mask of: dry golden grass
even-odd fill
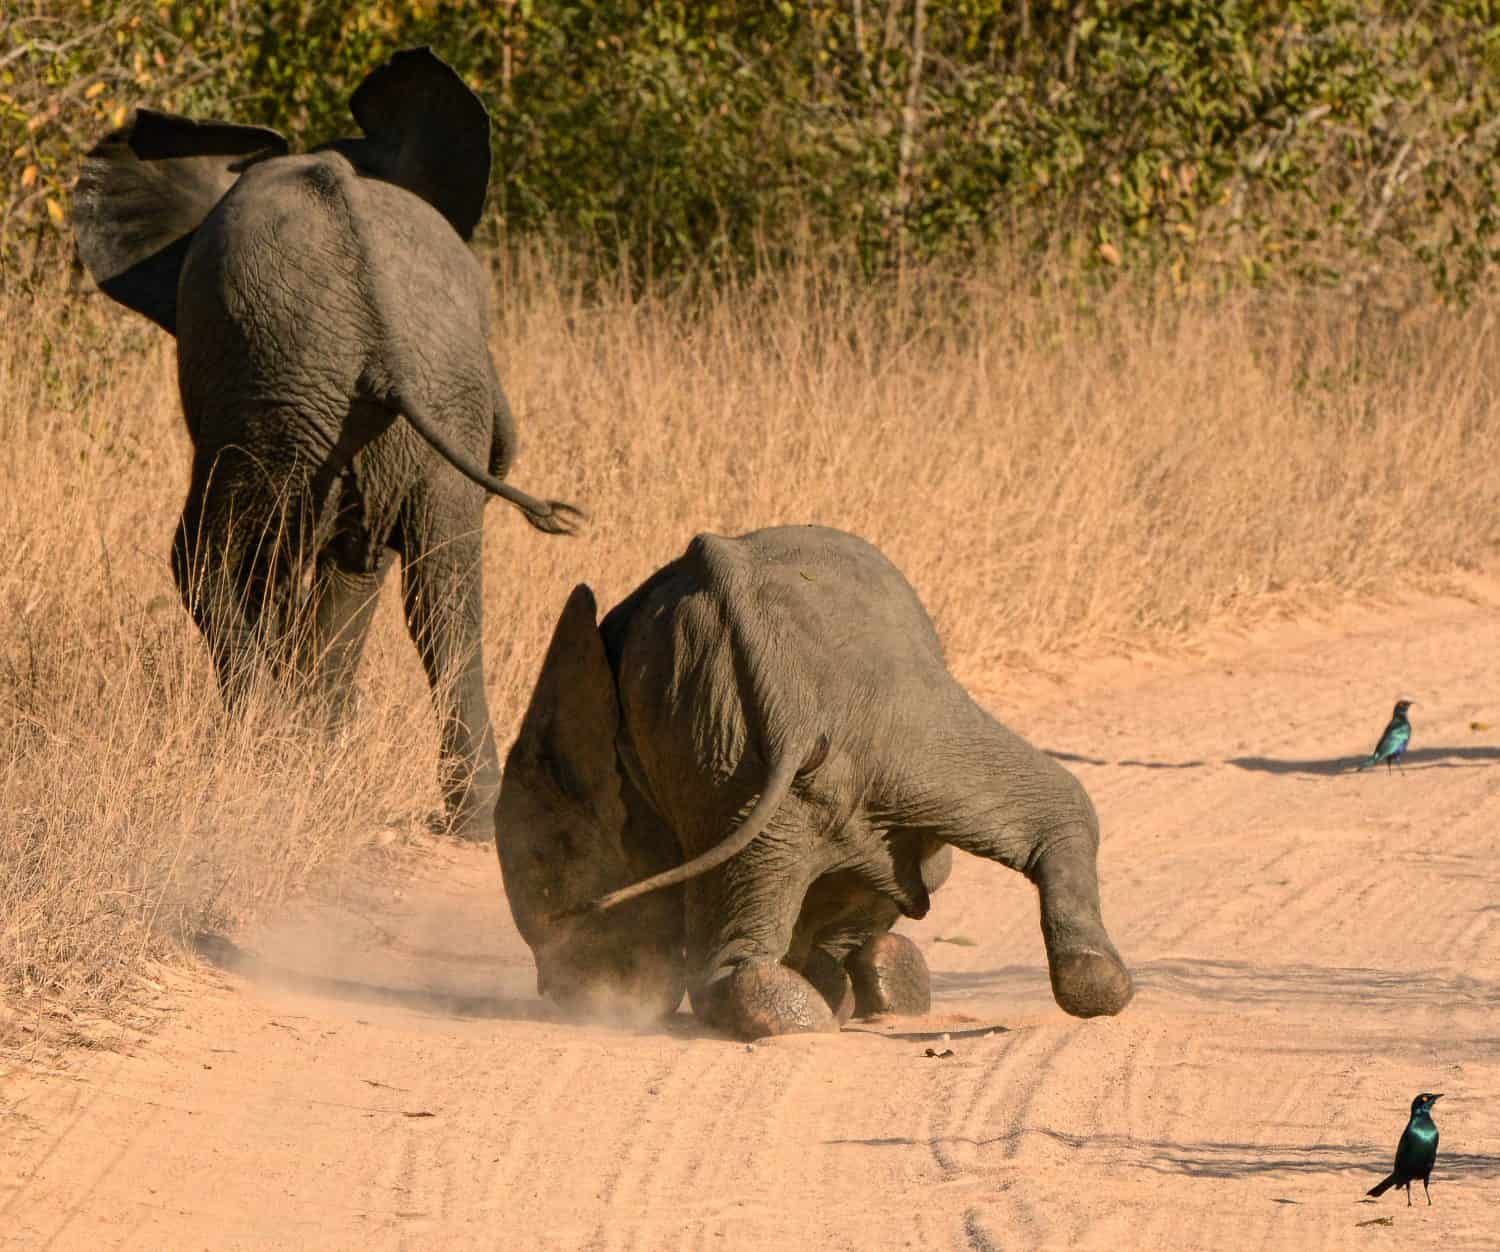
[[[586,300],[567,268],[527,254],[497,266],[496,356],[524,431],[514,481],[531,492],[577,500],[593,518],[582,540],[547,539],[498,505],[488,511],[486,647],[498,740],[511,739],[557,610],[574,582],[589,580],[607,606],[702,530],[732,533],[784,521],[825,522],[867,535],[905,569],[934,613],[960,677],[994,687],[1001,667],[1116,641],[1159,642],[1210,621],[1253,612],[1266,591],[1380,591],[1484,558],[1500,538],[1500,425],[1495,419],[1500,340],[1489,308],[1377,318],[1324,298],[1157,302],[1125,291],[1083,310],[1075,296],[991,275],[917,275],[900,288],[863,286],[814,267],[696,300],[598,295]],[[436,808],[435,731],[423,680],[388,589],[361,675],[365,699],[353,726],[332,739],[299,729],[264,691],[243,720],[222,716],[206,654],[172,587],[167,555],[189,464],[169,339],[101,297],[69,298],[61,275],[55,289],[0,305],[0,553],[0,988],[110,1001],[139,962],[202,927],[226,925],[302,886],[324,864],[421,825]]]

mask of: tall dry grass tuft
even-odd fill
[[[514,481],[535,494],[577,500],[593,518],[583,539],[548,539],[499,506],[488,511],[486,646],[497,738],[512,738],[557,610],[574,582],[589,580],[607,606],[704,529],[730,534],[777,522],[816,521],[863,533],[905,568],[933,612],[961,678],[992,687],[1002,666],[1113,640],[1158,641],[1227,614],[1249,613],[1269,590],[1378,591],[1483,559],[1500,539],[1500,425],[1495,418],[1500,342],[1491,308],[1380,317],[1325,298],[1167,301],[1121,291],[1093,303],[992,270],[958,277],[932,270],[893,286],[868,286],[816,265],[697,297],[598,292],[575,269],[535,251],[497,259],[496,359],[523,427]],[[360,675],[365,700],[351,726],[331,738],[301,727],[270,688],[253,694],[244,718],[222,715],[207,655],[172,586],[167,556],[189,466],[168,338],[100,298],[70,297],[59,274],[55,288],[0,305],[0,620],[0,985],[109,999],[138,962],[201,927],[231,925],[384,831],[417,829],[436,808],[435,727],[424,683],[388,586]]]

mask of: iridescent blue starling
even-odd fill
[[[1411,736],[1411,726],[1407,716],[1407,710],[1414,702],[1402,699],[1395,704],[1393,714],[1382,734],[1372,754],[1357,767],[1363,770],[1382,761],[1386,762],[1389,771],[1392,762],[1399,765],[1401,757],[1407,749]]]
[[[1377,1198],[1393,1186],[1404,1185],[1411,1206],[1411,1182],[1421,1179],[1429,1206],[1431,1202],[1428,1180],[1435,1162],[1439,1136],[1438,1130],[1430,1115],[1432,1106],[1442,1093],[1420,1093],[1413,1099],[1409,1121],[1397,1147],[1393,1172],[1368,1192],[1368,1196]]]

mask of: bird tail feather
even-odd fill
[[[1377,1198],[1384,1194],[1388,1189],[1398,1183],[1398,1175],[1394,1172],[1367,1192],[1367,1196]]]
[[[1379,754],[1372,754],[1358,765],[1357,769],[1361,771],[1366,769],[1377,763],[1380,759]]]

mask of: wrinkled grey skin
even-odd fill
[[[190,487],[171,555],[178,588],[208,643],[226,701],[232,705],[256,668],[292,666],[333,717],[343,716],[382,577],[399,553],[407,621],[440,707],[444,794],[456,830],[487,838],[498,788],[498,763],[485,697],[480,643],[482,510],[491,491],[509,500],[537,530],[570,534],[576,509],[537,500],[502,482],[516,454],[516,429],[488,353],[486,281],[466,242],[484,209],[490,159],[487,115],[477,98],[430,50],[401,52],[369,75],[350,101],[364,134],[294,156],[274,131],[142,111],[89,152],[80,177],[75,217],[79,252],[103,290],[178,336],[179,388],[194,451]]]
[[[868,542],[834,530],[800,525],[759,531],[734,540],[705,534],[597,623],[593,594],[581,585],[564,608],[521,729],[510,752],[496,816],[496,841],[506,891],[520,932],[534,951],[541,992],[563,1003],[597,1008],[634,997],[662,1012],[675,1008],[685,985],[704,1021],[741,1036],[834,1028],[850,1009],[846,970],[868,1011],[908,1008],[926,996],[915,948],[887,932],[898,916],[923,917],[954,847],[1004,863],[1036,883],[1054,996],[1062,1009],[1079,1016],[1118,1013],[1132,997],[1133,983],[1102,924],[1096,869],[1098,821],[1085,790],[1069,772],[985,714],[949,674],[931,621],[904,577]]]

